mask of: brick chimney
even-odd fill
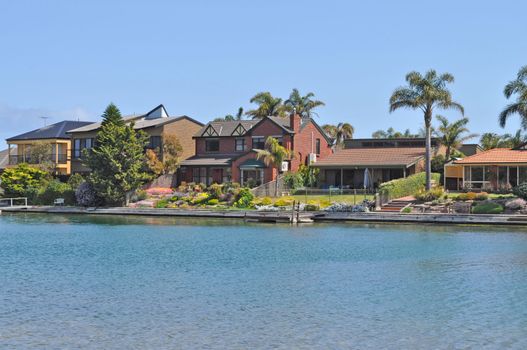
[[[290,128],[296,133],[298,133],[300,129],[301,121],[301,116],[296,113],[296,109],[294,109],[292,113],[291,113],[289,117],[290,119]]]

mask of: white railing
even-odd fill
[[[10,205],[7,205],[11,207],[15,206],[14,203],[15,201],[19,201],[23,200],[24,202],[24,206],[26,206],[27,208],[28,204],[27,197],[16,197],[14,198],[0,198],[0,205],[2,202],[6,202]],[[0,206],[1,208],[1,204]]]

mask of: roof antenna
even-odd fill
[[[49,117],[43,116],[42,116],[38,118],[43,119],[44,123],[44,126],[47,126],[47,119],[49,119]]]

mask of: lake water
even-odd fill
[[[123,349],[275,349],[459,349],[527,349],[527,231],[517,228],[501,228],[424,225],[315,225],[298,227],[250,224],[232,221],[37,215],[0,215],[0,349],[52,348]]]

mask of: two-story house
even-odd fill
[[[92,122],[74,121],[62,121],[57,123],[45,126],[7,139],[8,147],[7,155],[8,161],[8,167],[23,163],[37,165],[44,162],[53,166],[54,172],[58,175],[67,175],[71,174],[71,141],[70,136],[66,133],[70,130],[92,124]],[[37,147],[40,149],[42,145],[48,148],[47,154],[40,154],[40,150],[38,156],[35,151]]]
[[[217,121],[209,122],[194,135],[196,154],[181,163],[180,174],[180,180],[188,182],[202,183],[209,185],[213,183],[238,182],[245,186],[256,186],[276,179],[279,173],[285,171],[297,171],[301,164],[308,164],[318,157],[323,158],[332,153],[332,141],[315,121],[311,119],[302,120],[299,115],[292,114],[288,117],[269,117],[252,120],[230,121]],[[270,136],[278,139],[282,145],[293,152],[293,157],[285,163],[281,169],[266,165],[262,160],[258,160],[255,149],[264,149],[266,140]]]
[[[163,105],[159,105],[146,114],[127,116],[123,118],[126,123],[134,123],[134,129],[144,131],[149,137],[149,144],[147,148],[161,150],[163,143],[163,138],[169,135],[174,135],[178,140],[182,147],[182,154],[181,159],[185,159],[194,155],[195,149],[193,135],[204,126],[203,124],[187,116],[170,116]],[[101,127],[101,123],[91,123],[91,124],[71,130],[67,133],[70,135],[72,146],[72,173],[86,173],[90,171],[82,162],[83,150],[92,148],[96,140],[96,136]]]

